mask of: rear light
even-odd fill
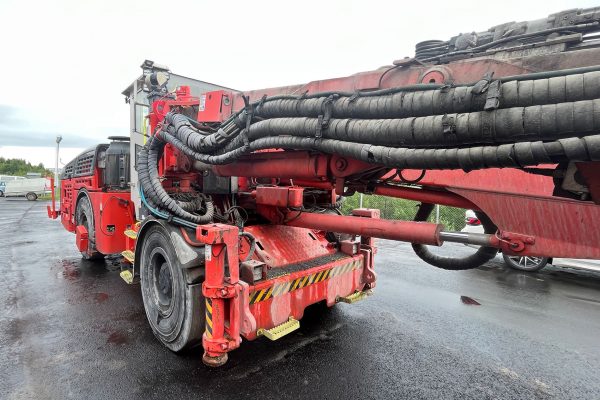
[[[467,217],[466,220],[466,224],[469,225],[476,226],[481,225],[481,221],[477,218],[471,217]]]

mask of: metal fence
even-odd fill
[[[352,209],[361,207],[381,209],[381,218],[400,220],[413,220],[416,213],[419,202],[408,200],[375,195],[364,195],[356,194],[350,197],[347,197],[343,205],[342,210],[344,214],[349,214]],[[465,209],[443,206],[436,206],[430,217],[429,221],[443,224],[447,230],[460,231],[465,225]]]

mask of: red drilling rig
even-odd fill
[[[242,92],[173,74],[166,67],[147,61],[142,64],[143,74],[124,91],[131,110],[131,134],[85,151],[63,169],[61,184],[60,212],[49,206],[48,214],[76,234],[76,243],[84,258],[93,259],[120,252],[129,263],[120,274],[127,283],[140,283],[147,318],[155,335],[166,347],[177,352],[201,343],[205,350],[203,361],[210,366],[222,365],[242,341],[264,336],[273,340],[296,329],[306,307],[316,303],[354,302],[365,297],[375,286],[375,237],[410,242],[420,258],[437,267],[457,270],[477,267],[502,251],[508,254],[553,257],[600,258],[600,231],[593,221],[600,221],[600,8],[568,10],[539,20],[499,25],[484,32],[461,34],[447,41],[433,40],[417,44],[415,57],[398,60],[392,65],[346,77],[284,87]],[[350,215],[341,215],[340,202],[357,192],[415,200],[421,203],[414,221],[382,220],[377,209],[354,209]],[[486,231],[482,234],[446,231],[442,225],[426,222],[434,204],[475,210]],[[481,245],[471,257],[446,259],[431,252],[427,245],[441,246],[445,241]]]

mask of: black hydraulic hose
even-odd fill
[[[547,71],[536,72],[517,75],[507,76],[497,78],[501,83],[512,81],[532,80],[543,79],[566,76],[580,74],[584,74],[590,72],[595,72],[600,71],[600,65],[595,65],[593,66],[583,67],[579,67],[567,69]]]
[[[411,244],[416,255],[424,261],[436,267],[447,270],[464,270],[476,268],[493,259],[498,252],[497,248],[481,246],[475,253],[465,257],[450,257],[437,255],[430,251],[427,245],[417,244]],[[434,204],[422,203],[419,207],[413,221],[427,221],[434,208]],[[494,234],[497,230],[497,228],[487,215],[481,212],[475,212],[481,222],[485,233],[490,234]]]
[[[149,151],[148,168],[151,180],[151,184],[157,196],[158,196],[159,204],[176,216],[180,217],[185,220],[199,224],[211,222],[214,215],[214,208],[211,202],[206,202],[206,211],[204,215],[193,214],[182,209],[174,199],[173,200],[164,189],[158,175],[158,167],[157,162],[158,158],[157,153],[155,155],[152,150]]]
[[[214,204],[208,200],[206,203],[206,210],[203,215],[193,214],[183,209],[176,200],[172,199],[164,189],[158,175],[158,157],[165,144],[154,136],[150,138],[144,149],[140,153],[138,160],[138,172],[144,193],[147,199],[152,203],[166,210],[171,214],[179,217],[185,220],[199,224],[207,223],[213,220],[214,213]]]
[[[192,126],[192,125],[185,116],[170,112],[165,117],[165,121],[167,125],[166,130],[175,137],[191,149],[201,152],[210,152],[222,147],[228,142],[240,131],[231,127],[227,126],[220,128],[214,133],[201,132]]]
[[[260,138],[246,144],[240,141],[233,141],[230,145],[240,145],[225,153],[213,156],[203,155],[198,159],[204,163],[216,165],[229,163],[250,152],[266,149],[281,148],[296,150],[311,150],[348,157],[379,165],[394,168],[438,169],[458,169],[469,170],[498,167],[522,167],[567,160],[580,161],[593,161],[600,160],[600,135],[592,135],[581,138],[573,137],[545,143],[541,141],[505,144],[498,146],[478,146],[462,148],[432,149],[418,149],[407,147],[399,147],[377,146],[330,139],[282,136]],[[199,156],[196,152],[189,153],[187,148],[179,146],[183,152],[193,157]],[[165,140],[173,139],[166,134]]]
[[[137,163],[138,181],[141,186],[142,191],[145,193],[145,197],[150,206],[155,208],[159,206],[156,200],[158,197],[154,191],[152,186],[148,169],[148,146],[154,138],[151,136],[147,145],[141,148],[140,152],[138,154],[138,159]]]
[[[238,234],[242,237],[244,237],[248,240],[250,247],[250,248],[246,257],[244,261],[246,261],[250,260],[253,255],[255,251],[256,245],[256,239],[252,234],[248,232],[243,231]]]
[[[395,147],[398,146],[432,148],[451,147],[544,140],[554,140],[568,137],[589,135],[600,131],[600,99],[525,107],[517,107],[488,111],[395,119],[375,119],[371,120],[351,119],[331,119],[325,129],[320,129],[321,121],[316,118],[272,118],[252,124],[247,132],[249,140],[282,135],[304,137],[315,137],[318,131],[323,138],[351,142]],[[598,85],[600,98],[600,80]]]
[[[522,167],[543,164],[551,164],[561,160],[584,161],[595,161],[600,160],[600,135],[595,135],[582,138],[568,138],[546,143],[540,141],[509,144],[497,146],[480,146],[464,148],[436,149],[393,148],[389,147],[343,142],[338,140],[285,137],[267,138],[259,139],[251,143],[250,150],[255,151],[264,149],[281,148],[300,150],[314,150],[356,159],[377,165],[393,168],[422,169],[456,169],[471,170],[487,168]]]
[[[303,96],[276,96],[253,104],[251,108],[256,108],[251,115],[262,118],[287,116],[318,117],[323,113],[326,103],[331,101],[331,117],[336,118],[346,117],[361,118],[400,118],[408,116],[455,113],[483,108],[485,99],[472,90],[484,81],[476,84],[460,85],[449,87],[445,85],[418,84],[405,87],[358,93],[326,92]],[[498,107],[503,108],[525,105],[565,102],[600,97],[600,66],[595,66],[499,78],[500,82],[511,82],[503,84],[498,93]],[[194,127],[186,116],[171,113],[167,114],[165,130],[174,138],[192,151],[203,153],[222,154],[224,148],[232,149],[229,143],[240,136],[241,128],[246,126],[247,111],[243,110],[226,121],[220,130],[215,133],[202,132]],[[327,99],[331,95],[342,96],[336,99]],[[222,163],[222,161],[205,160],[209,163]]]
[[[217,165],[229,163],[249,152],[250,150],[249,146],[239,142],[241,141],[231,142],[232,146],[226,147],[227,151],[222,153],[216,151],[214,155],[200,153],[190,148],[178,139],[171,135],[162,131],[159,134],[162,139],[171,144],[176,148],[194,159],[207,164]]]
[[[471,170],[489,168],[522,167],[560,162],[565,160],[580,161],[600,161],[600,135],[591,135],[582,138],[572,137],[549,142],[536,141],[505,144],[497,146],[479,146],[460,148],[426,149],[380,146],[329,139],[284,136],[266,137],[255,140],[220,155],[203,157],[200,161],[214,165],[230,163],[247,153],[260,150],[280,148],[294,150],[310,150],[352,158],[374,164],[392,168],[427,169],[456,169]],[[182,151],[187,151],[183,146]]]
[[[315,118],[329,111],[330,118],[384,119],[429,116],[453,113],[466,113],[485,109],[519,107],[581,101],[600,98],[600,71],[596,70],[582,73],[531,79],[515,79],[507,80],[492,91],[487,80],[470,85],[460,85],[451,87],[437,85],[435,89],[420,90],[379,95],[375,97],[368,96],[327,98],[323,96],[307,98],[270,100],[256,107],[255,117],[266,118],[309,117]],[[494,100],[492,105],[485,106],[490,96]]]
[[[186,211],[190,212],[194,212],[198,210],[202,207],[202,202],[200,198],[196,198],[188,201],[184,201],[178,200],[177,203],[180,207]]]
[[[189,123],[198,130],[198,133],[205,135],[209,135],[212,133],[202,130],[205,128],[199,122],[192,118],[183,114],[179,114],[177,115],[181,115],[185,118],[186,118]]]

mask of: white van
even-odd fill
[[[4,195],[6,183],[7,181],[21,179],[21,180],[26,178],[21,176],[20,176],[0,175],[0,197],[3,197]]]
[[[50,184],[48,179],[44,178],[37,178],[33,179],[27,179],[7,181],[6,184],[4,194],[5,197],[26,197],[30,201],[34,201],[40,196],[50,191]]]

